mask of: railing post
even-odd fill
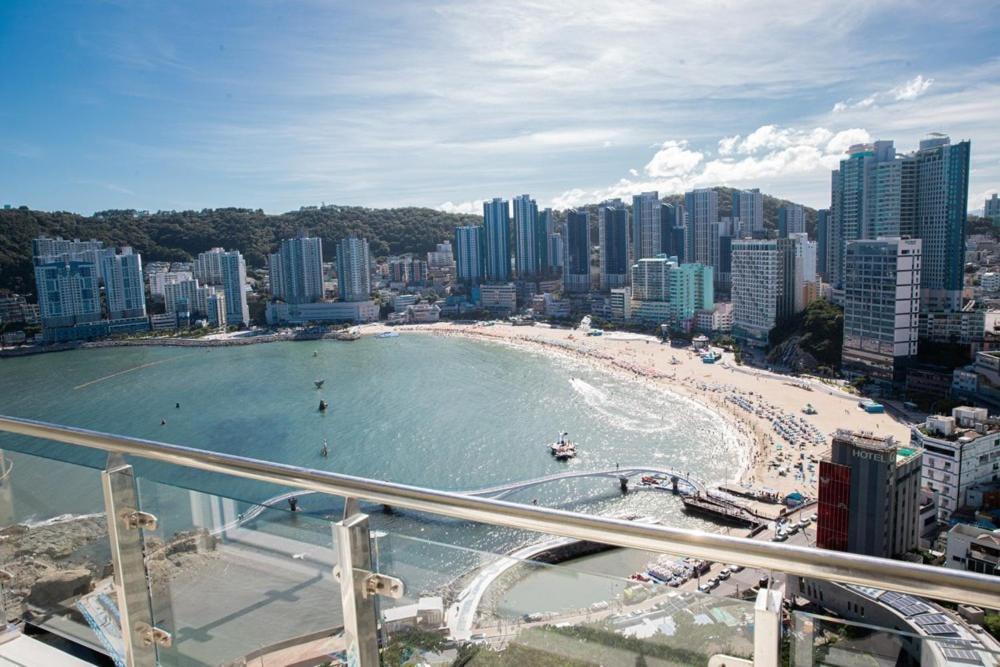
[[[778,667],[780,662],[781,622],[781,607],[782,597],[780,592],[770,588],[761,588],[758,593],[755,605],[754,636],[754,650],[753,663],[754,667]]]
[[[367,593],[368,581],[372,573],[372,559],[370,537],[369,516],[358,511],[356,500],[347,499],[343,521],[334,524],[334,536],[339,556],[337,573],[340,583],[344,633],[348,663],[352,667],[377,667],[379,663],[379,652],[375,596]]]
[[[145,565],[141,524],[136,521],[140,516],[137,490],[132,466],[126,464],[120,455],[113,454],[108,457],[107,469],[102,474],[108,536],[112,555],[114,582],[119,610],[124,657],[128,667],[155,667],[157,662],[155,644],[164,642],[154,632],[148,579]]]

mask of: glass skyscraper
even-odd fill
[[[501,198],[495,198],[489,202],[484,202],[483,209],[485,240],[485,280],[491,282],[507,282],[510,278],[510,218],[509,203]]]
[[[586,292],[590,290],[591,283],[590,272],[590,235],[587,211],[572,210],[567,212],[567,217],[565,229],[565,258],[563,276],[564,289],[569,292]]]
[[[604,290],[625,287],[629,280],[629,237],[628,212],[620,198],[603,202],[598,209],[599,243],[600,247],[600,288]]]

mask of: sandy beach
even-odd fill
[[[828,450],[834,430],[845,427],[894,437],[903,444],[909,441],[909,427],[888,414],[870,414],[858,407],[858,398],[818,380],[788,376],[737,365],[729,352],[714,364],[704,363],[696,352],[664,344],[654,337],[622,332],[606,332],[601,336],[588,336],[586,330],[503,324],[460,324],[444,322],[432,324],[389,327],[372,324],[355,329],[366,336],[388,331],[462,336],[544,351],[551,354],[571,355],[615,374],[693,399],[727,418],[747,450],[739,453],[745,465],[733,481],[786,494],[796,490],[815,498],[819,458]],[[807,403],[815,409],[815,415],[802,412]]]

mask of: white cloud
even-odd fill
[[[638,179],[634,169],[629,171],[632,178],[623,178],[609,186],[588,191],[577,188],[567,191],[552,199],[552,207],[561,208],[596,202],[615,197],[627,197],[641,191],[657,190],[662,194],[674,194],[697,187],[716,185],[760,185],[761,181],[801,177],[816,178],[836,167],[848,146],[871,141],[871,135],[863,128],[852,128],[836,131],[822,127],[802,130],[774,125],[763,125],[744,138],[737,134],[718,141],[720,157],[706,161],[703,153],[691,149],[688,142],[683,140],[670,140],[663,142],[645,168],[645,179]]]
[[[671,178],[685,175],[695,168],[703,159],[703,153],[689,150],[687,142],[669,140],[664,142],[652,159],[645,165],[644,170],[648,176],[656,178]]]
[[[934,82],[933,78],[925,78],[921,75],[917,75],[915,78],[895,88],[890,91],[896,101],[908,101],[913,100],[925,93]]]
[[[483,200],[477,200],[475,201],[468,201],[455,203],[451,201],[447,201],[441,204],[436,208],[447,213],[470,214],[482,214],[483,208]]]
[[[632,168],[629,169],[629,174],[634,177],[638,177],[639,173],[636,169]]]
[[[868,109],[878,106],[885,106],[893,103],[913,101],[924,94],[934,82],[934,78],[926,78],[919,74],[915,77],[886,91],[875,92],[858,101],[848,100],[837,102],[831,110],[835,113],[839,113],[854,109]]]

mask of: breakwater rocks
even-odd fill
[[[288,341],[304,341],[327,340],[352,341],[362,338],[358,333],[347,331],[316,331],[307,330],[218,338],[198,338],[164,337],[92,341],[30,346],[0,350],[0,358],[26,356],[37,354],[82,349],[122,347],[228,347]]]

